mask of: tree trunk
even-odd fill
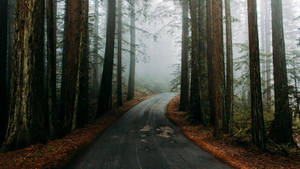
[[[0,102],[1,111],[0,116],[0,145],[1,145],[6,133],[8,117],[7,107],[8,103],[8,99],[7,94],[8,94],[7,77],[7,46],[8,46],[7,42],[7,38],[8,30],[7,32],[8,22],[8,0],[2,0],[0,3],[0,82],[1,80],[0,87],[0,94],[3,101]]]
[[[92,93],[93,97],[97,97],[97,95],[99,87],[98,77],[99,75],[99,58],[100,60],[99,51],[99,8],[99,0],[95,0],[94,15],[95,22],[94,25],[94,34],[93,39],[94,37],[93,57],[93,62],[95,63],[92,63],[93,74],[92,83]]]
[[[191,66],[191,77],[190,98],[190,112],[193,117],[200,122],[202,122],[202,115],[200,101],[200,82],[199,75],[200,77],[199,70],[199,42],[198,21],[198,0],[191,0],[189,5],[190,9],[191,20],[192,42]]]
[[[226,22],[226,92],[225,101],[224,128],[225,133],[230,134],[232,130],[233,110],[233,63],[232,44],[232,36],[231,17],[231,13],[230,0],[225,0],[225,4]]]
[[[49,122],[49,130],[50,138],[55,138],[60,135],[61,128],[59,127],[61,123],[61,121],[59,113],[56,108],[57,105],[56,100],[56,28],[57,30],[56,21],[56,7],[57,5],[55,0],[47,0],[46,2],[47,24],[47,64],[48,62],[47,71],[47,102]]]
[[[118,0],[118,49],[117,54],[118,58],[117,69],[117,104],[118,106],[122,106],[123,104],[122,80],[122,1],[120,0]]]
[[[106,45],[105,52],[104,65],[100,90],[98,101],[98,107],[97,114],[98,116],[103,114],[111,110],[112,106],[112,81],[113,69],[114,49],[115,32],[116,18],[116,0],[111,0],[109,1],[108,2],[108,15],[107,22]]]
[[[265,9],[265,40],[266,54],[265,58],[266,62],[266,111],[271,112],[271,99],[272,101],[271,94],[271,61],[270,57],[271,51],[271,39],[270,24],[271,20],[270,16],[270,12],[269,1],[265,0],[267,1],[264,1]]]
[[[212,58],[213,52],[212,33],[212,0],[207,0],[206,3],[206,18],[207,18],[206,22],[207,40],[207,60],[208,78],[208,84],[209,98],[210,116],[210,122],[213,126],[215,123],[214,101],[213,97],[214,95],[213,80],[213,75]]]
[[[189,20],[188,15],[189,5],[188,1],[183,1],[181,2],[182,8],[182,37],[181,62],[181,79],[180,106],[180,110],[185,111],[188,109],[189,103],[189,57],[189,37],[188,39],[189,33]]]
[[[257,21],[256,0],[248,0],[248,16],[249,38],[250,60],[250,79],[251,101],[251,107],[252,129],[252,140],[254,144],[258,146],[261,150],[265,150],[265,131],[264,126],[263,107],[262,102],[261,85],[260,68],[259,51],[258,30]]]
[[[214,108],[213,110],[215,114],[215,125],[214,123],[215,129],[214,134],[216,137],[220,137],[222,135],[223,131],[223,122],[225,106],[225,91],[224,62],[223,39],[223,35],[222,12],[222,0],[213,0],[212,3],[212,22],[213,20],[212,27],[212,44],[213,50],[212,55],[213,77],[213,87],[214,93],[213,91]]]
[[[10,94],[9,122],[4,144],[4,148],[8,150],[21,148],[21,147],[32,144],[38,141],[44,141],[46,136],[44,124],[45,124],[44,104],[40,101],[44,99],[43,92],[43,85],[40,83],[43,82],[44,70],[43,64],[44,58],[43,54],[44,34],[44,22],[44,1],[39,1],[30,0],[26,1],[17,1],[16,8],[16,13],[14,37],[14,45],[12,59],[11,89]],[[24,6],[29,7],[24,10]]]
[[[81,59],[80,64],[81,62],[80,69],[80,79],[79,104],[79,108],[77,122],[78,120],[78,127],[83,127],[83,125],[87,123],[89,118],[89,113],[88,109],[89,101],[89,26],[88,28],[89,21],[88,23],[89,15],[89,0],[82,0],[81,3],[82,3],[83,21],[83,29],[81,32],[82,36],[80,44],[81,51],[80,58]]]
[[[87,78],[85,74],[83,73],[83,69],[86,69],[85,61],[87,56],[85,52],[87,52],[84,46],[87,45],[85,40],[86,36],[86,20],[85,15],[86,11],[85,6],[86,1],[76,0],[75,1],[67,0],[66,4],[65,27],[63,59],[63,68],[61,96],[61,104],[62,102],[61,112],[64,116],[64,124],[65,132],[67,133],[73,130],[80,125],[78,119],[82,120],[80,115],[84,114],[87,116],[86,110],[84,107],[83,99],[84,93],[80,93],[82,89],[85,84],[80,82],[84,80],[81,78]],[[84,111],[86,112],[79,112]]]
[[[272,16],[272,29],[273,57],[274,81],[275,105],[275,118],[272,124],[271,136],[276,142],[281,143],[290,143],[292,140],[292,114],[290,113],[289,104],[288,89],[287,72],[286,63],[284,33],[283,28],[282,5],[282,0],[271,0]]]
[[[206,29],[206,1],[204,0],[199,0],[199,8],[198,13],[199,19],[198,17],[199,37],[199,60],[200,66],[199,64],[200,74],[200,99],[202,111],[202,116],[204,126],[208,123],[209,119],[209,102],[208,83],[208,79],[207,60],[207,48]]]
[[[131,43],[130,50],[130,69],[129,76],[128,87],[127,100],[129,100],[133,99],[134,95],[135,81],[135,73],[136,55],[136,33],[135,22],[136,18],[135,9],[135,0],[130,0],[130,38],[130,45]]]

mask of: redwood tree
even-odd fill
[[[42,83],[44,74],[43,66],[44,60],[43,52],[44,36],[44,24],[44,1],[27,0],[29,1],[17,1],[16,6],[15,24],[14,33],[14,42],[12,60],[11,88],[9,102],[10,100],[8,128],[3,146],[7,149],[17,149],[36,142],[45,140],[46,136],[45,129],[45,117],[43,99],[43,87]],[[28,8],[24,8],[25,5]]]
[[[272,12],[272,32],[273,54],[273,58],[274,80],[275,106],[275,118],[272,124],[271,135],[273,139],[279,143],[290,143],[292,140],[292,115],[289,108],[288,85],[285,50],[285,46],[283,26],[282,7],[282,0],[272,0],[271,4]]]
[[[225,94],[224,62],[223,39],[223,33],[222,10],[222,0],[213,0],[212,3],[212,16],[211,21],[213,21],[212,24],[212,41],[211,46],[212,44],[212,50],[213,50],[211,54],[212,60],[213,82],[213,102],[214,108],[213,106],[213,111],[215,114],[215,130],[214,134],[218,137],[222,135],[223,130],[223,126]]]
[[[133,99],[134,95],[135,81],[135,76],[136,52],[136,33],[135,22],[136,18],[135,9],[135,0],[129,0],[130,8],[130,70],[129,74],[128,87],[127,100],[129,100]]]
[[[189,31],[189,20],[188,15],[189,5],[188,1],[183,1],[181,2],[182,8],[182,37],[181,56],[181,80],[180,99],[180,110],[185,111],[188,109],[189,101],[189,55],[189,37],[188,39]]]
[[[262,103],[261,82],[260,71],[259,48],[258,31],[257,20],[257,9],[256,0],[248,0],[248,17],[249,37],[250,69],[250,80],[251,102],[251,107],[252,129],[252,139],[253,143],[263,150],[265,149],[265,130],[264,126],[263,107]]]
[[[102,79],[99,93],[97,114],[98,116],[103,114],[111,110],[112,106],[112,80],[113,70],[114,50],[115,33],[116,17],[116,0],[112,0],[108,1],[108,10],[107,27],[106,40],[106,44],[104,62],[104,66],[102,75]]]
[[[56,39],[56,32],[57,28],[56,23],[56,5],[57,5],[55,0],[47,0],[46,3],[47,26],[47,80],[47,111],[49,119],[49,133],[51,138],[54,138],[59,135],[60,131],[59,127],[61,123],[59,113],[56,108],[57,105],[56,100],[56,44],[57,46]]]
[[[232,44],[232,37],[231,18],[231,13],[230,0],[225,0],[225,4],[226,24],[226,87],[225,106],[224,126],[224,129],[225,133],[231,133],[232,126],[233,110],[233,63]]]
[[[199,0],[198,20],[199,36],[199,58],[200,88],[200,98],[202,113],[203,124],[205,125],[208,123],[209,117],[209,98],[208,83],[208,79],[207,58],[207,49],[206,51],[207,46],[206,23],[206,0]]]
[[[86,83],[86,79],[88,76],[85,69],[88,69],[88,62],[86,45],[88,45],[86,38],[87,38],[87,10],[87,0],[67,0],[66,3],[65,30],[64,40],[63,63],[62,87],[61,92],[61,112],[64,116],[64,123],[65,133],[73,130],[84,123],[88,115],[87,110],[87,100],[86,95],[84,90],[88,90],[88,86]]]
[[[123,105],[123,101],[122,82],[122,25],[123,27],[122,20],[122,0],[118,0],[118,36],[118,45],[117,54],[118,58],[117,69],[117,104],[118,106],[122,106]]]
[[[191,65],[191,77],[190,98],[190,112],[193,117],[201,122],[203,121],[202,116],[200,100],[200,82],[199,75],[200,77],[199,70],[199,40],[198,19],[198,0],[191,0],[189,5],[190,9],[191,21],[192,40],[192,44]]]
[[[213,79],[212,54],[213,50],[212,37],[212,0],[207,0],[206,3],[206,32],[207,46],[207,62],[208,76],[208,80],[209,104],[210,122],[213,126],[215,122],[214,101],[213,98],[214,94],[213,83],[214,79]]]

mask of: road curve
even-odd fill
[[[165,115],[166,108],[168,103],[175,95],[170,93],[166,93],[155,96],[137,105],[128,112],[96,139],[93,143],[75,157],[65,169],[219,169],[232,168],[221,162],[208,153],[202,150],[181,134],[179,129],[174,126],[167,118]]]

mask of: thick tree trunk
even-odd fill
[[[230,134],[232,130],[233,110],[233,62],[232,43],[232,36],[231,17],[231,13],[230,0],[225,0],[225,4],[226,22],[226,92],[225,101],[224,128],[225,133]]]
[[[54,138],[58,136],[60,136],[61,128],[59,127],[61,123],[59,113],[56,108],[57,107],[56,96],[56,28],[57,30],[56,21],[56,9],[57,3],[56,5],[56,0],[48,0],[46,1],[47,23],[47,64],[48,62],[47,71],[47,102],[49,122],[49,130],[50,138]]]
[[[7,93],[8,95],[7,76],[7,49],[8,45],[7,43],[7,39],[8,29],[7,31],[8,23],[8,0],[2,0],[0,3],[0,82],[1,80],[0,87],[0,97],[4,100],[0,102],[1,111],[0,116],[0,145],[1,145],[6,133],[8,117],[7,104],[8,106],[8,100]]]
[[[271,60],[270,56],[271,52],[271,39],[270,24],[271,20],[270,13],[269,1],[267,0],[263,2],[265,6],[266,7],[264,11],[265,11],[265,42],[266,54],[265,58],[266,62],[266,111],[271,112],[271,103],[272,99],[271,94]]]
[[[63,68],[61,98],[61,112],[64,116],[64,124],[65,132],[69,132],[73,130],[81,124],[82,118],[82,114],[88,115],[86,107],[84,102],[85,96],[83,88],[87,88],[83,78],[89,78],[84,76],[88,76],[84,72],[87,67],[85,62],[87,62],[87,50],[85,49],[85,45],[88,45],[85,38],[86,38],[87,25],[85,13],[86,13],[86,1],[76,0],[75,1],[67,0],[66,5],[65,27],[63,59]]]
[[[207,43],[207,60],[208,78],[208,84],[209,98],[210,116],[210,122],[213,126],[215,124],[215,120],[214,101],[213,97],[214,95],[213,80],[214,82],[213,75],[213,67],[212,62],[213,52],[212,33],[212,0],[207,0],[206,3],[206,15],[207,21],[206,19]]]
[[[182,8],[182,37],[181,62],[181,80],[180,99],[180,110],[185,111],[188,109],[189,103],[189,57],[189,37],[188,39],[189,31],[189,20],[188,15],[189,5],[188,1],[183,1],[181,2]]]
[[[78,127],[83,127],[83,125],[87,123],[89,118],[89,113],[88,109],[89,101],[89,31],[88,23],[89,15],[89,0],[82,0],[81,3],[82,3],[83,21],[83,29],[81,32],[82,35],[80,45],[81,50],[80,59],[81,59],[80,64],[81,62],[80,69],[80,84],[79,89],[80,87],[79,96],[79,108],[77,122],[78,120]]]
[[[220,137],[222,135],[223,131],[223,124],[225,105],[225,89],[224,60],[223,35],[222,12],[222,0],[213,0],[212,3],[212,22],[213,20],[212,27],[212,44],[213,50],[212,55],[213,77],[213,90],[214,90],[213,94],[214,108],[213,110],[215,114],[215,125],[214,123],[215,129],[214,134],[216,137]]]
[[[44,1],[38,1],[30,0],[28,1],[17,1],[16,8],[15,30],[14,35],[14,45],[12,59],[11,89],[10,96],[9,121],[4,145],[5,149],[17,149],[36,142],[44,140],[46,135],[44,126],[45,122],[44,104],[40,101],[44,99],[43,92],[43,85],[40,84],[43,81],[44,71],[43,63],[44,59],[43,53],[44,35],[44,23]],[[24,10],[24,6],[29,7]]]
[[[130,69],[129,76],[128,87],[127,100],[129,100],[133,99],[134,95],[135,81],[135,73],[136,55],[136,33],[135,22],[136,18],[135,9],[135,0],[130,0],[130,38]]]
[[[271,4],[272,12],[272,32],[273,54],[273,62],[274,76],[275,110],[275,119],[272,124],[271,135],[274,140],[279,143],[288,143],[292,141],[292,115],[289,108],[288,86],[287,73],[286,63],[284,33],[283,28],[282,5],[282,0],[272,0]]]
[[[118,58],[117,69],[117,104],[118,106],[122,106],[123,104],[122,80],[122,1],[120,0],[118,0],[118,49],[117,54]]]
[[[265,149],[265,131],[264,126],[263,107],[262,102],[261,85],[260,68],[259,51],[258,30],[257,21],[257,17],[256,0],[248,0],[248,16],[249,38],[250,60],[250,79],[251,101],[251,107],[252,129],[252,139],[253,143],[263,150]]]
[[[200,100],[200,81],[199,76],[200,78],[199,65],[199,43],[198,16],[198,0],[191,0],[190,3],[190,8],[191,22],[192,42],[191,66],[191,77],[190,98],[190,110],[191,116],[192,116],[200,122],[202,122],[202,116]]]
[[[98,102],[98,107],[97,114],[98,116],[103,114],[111,110],[112,106],[112,81],[113,69],[114,49],[115,32],[116,18],[116,0],[111,0],[109,1],[108,2],[108,13],[107,24],[106,43],[104,65],[102,76],[102,78]]]
[[[200,74],[200,99],[202,111],[202,116],[204,126],[205,125],[210,122],[209,121],[209,102],[208,83],[208,79],[207,60],[207,51],[206,27],[206,1],[204,0],[199,0],[199,8],[198,13],[199,19],[198,17],[199,37],[199,60],[200,66],[199,64]]]

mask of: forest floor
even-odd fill
[[[200,125],[191,124],[187,117],[187,113],[179,111],[179,107],[180,97],[176,96],[169,104],[167,110],[167,115],[173,122],[179,126],[183,134],[197,145],[206,151],[212,154],[217,158],[227,163],[236,168],[249,169],[257,168],[280,169],[288,168],[291,169],[300,169],[300,155],[287,155],[285,156],[268,152],[263,153],[258,151],[255,147],[249,143],[246,146],[236,141],[231,137],[228,136],[224,138],[220,139],[216,139],[213,135],[213,129],[210,127],[204,127]]]
[[[23,149],[5,153],[0,154],[0,169],[30,169],[28,168],[37,169],[51,169],[60,168],[67,164],[68,161],[78,152],[84,148],[88,145],[101,133],[110,126],[125,113],[136,105],[145,100],[153,96],[149,96],[143,97],[138,94],[137,98],[127,102],[125,102],[123,106],[119,108],[115,108],[110,112],[95,120],[88,124],[83,128],[78,129],[71,133],[65,136],[64,138],[50,141],[46,144],[38,144],[32,145]],[[95,106],[96,102],[94,99],[91,104]]]

